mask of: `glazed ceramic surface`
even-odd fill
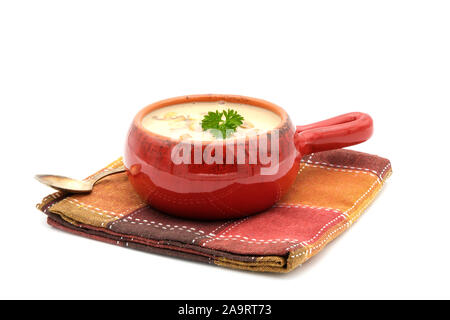
[[[236,218],[259,212],[269,208],[285,194],[294,181],[298,172],[301,158],[310,153],[339,148],[360,143],[368,139],[373,131],[372,119],[368,115],[361,113],[351,113],[309,125],[295,127],[284,110],[274,104],[260,99],[231,95],[194,95],[173,98],[154,103],[141,110],[134,119],[127,137],[124,160],[130,182],[141,197],[152,206],[164,212],[186,218],[210,220]],[[231,144],[221,145],[223,161],[214,163],[189,163],[173,161],[174,148],[179,148],[181,142],[155,133],[142,125],[143,118],[154,110],[173,105],[194,102],[212,102],[221,101],[251,105],[269,110],[280,116],[281,122],[275,130],[270,132],[266,140],[267,154],[273,157],[272,152],[277,152],[277,163],[276,170],[269,170],[273,164],[262,162],[258,152],[257,161],[249,161],[250,152],[255,145],[259,148],[261,137],[256,136],[232,140]],[[204,141],[190,149],[192,160],[207,148],[211,148],[211,142]],[[249,155],[244,163],[237,159],[238,149]],[[272,137],[276,137],[278,142],[275,147]],[[230,155],[235,160],[230,163]]]

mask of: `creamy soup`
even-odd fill
[[[204,131],[201,124],[203,118],[209,111],[214,112],[217,110],[220,112],[224,110],[232,109],[236,111],[244,118],[243,123],[228,138],[237,138],[260,134],[271,130],[275,128],[280,124],[281,118],[273,112],[262,108],[250,105],[218,101],[213,102],[195,102],[179,104],[165,107],[156,110],[146,115],[142,121],[143,126],[148,130],[163,136],[169,137],[176,140],[194,140],[211,141],[216,139],[212,133],[208,130]]]

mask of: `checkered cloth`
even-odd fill
[[[56,228],[90,238],[118,245],[227,267],[254,271],[289,272],[313,256],[356,221],[380,191],[386,179],[392,172],[389,160],[376,156],[348,150],[335,150],[309,155],[303,158],[297,178],[290,190],[275,206],[264,212],[240,219],[221,221],[198,221],[183,219],[167,215],[152,208],[142,201],[132,188],[125,173],[111,175],[99,181],[95,186],[92,193],[83,195],[69,195],[57,192],[46,197],[37,207],[48,216],[48,223]],[[100,171],[123,166],[122,157]]]

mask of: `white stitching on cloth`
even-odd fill
[[[150,223],[139,222],[133,221],[128,221],[125,217],[125,219],[121,221],[121,222],[133,224],[144,225],[151,226],[156,228],[160,228],[166,230],[168,230],[168,227],[166,227],[161,224],[157,223],[153,221],[150,221]],[[186,229],[186,227],[184,226],[180,228],[177,228],[173,227],[169,229],[171,231],[177,229],[177,230],[184,231],[198,235],[201,235],[205,232],[201,230],[197,231],[199,232],[194,232],[194,231],[190,229]]]
[[[202,239],[206,237],[214,237],[217,235],[214,233],[222,227],[231,222],[231,220],[229,220],[227,221],[216,228],[208,234],[206,235],[202,235],[193,239],[191,243],[193,244],[196,240],[198,240]]]
[[[391,163],[389,162],[384,168],[381,172],[380,175],[382,177],[384,173],[387,169],[391,167]]]
[[[76,199],[68,197],[60,201],[66,201],[78,207],[97,214],[110,218],[125,217],[123,216],[133,210],[136,210],[136,208],[130,208],[126,210],[119,214],[111,211],[101,209],[88,204],[82,202]]]
[[[304,255],[308,256],[315,249],[323,245],[324,242],[325,244],[330,237],[331,237],[340,230],[345,227],[348,228],[362,213],[368,206],[371,203],[367,203],[362,209],[360,213],[351,220],[346,223],[335,230],[329,233],[326,238],[323,239],[317,244],[313,247],[306,251],[297,254],[290,257],[291,258],[293,258]]]
[[[341,213],[341,210],[332,208],[325,207],[321,207],[303,204],[299,204],[283,203],[278,203],[273,206],[273,207],[278,208],[276,207],[283,208],[305,208],[316,209],[320,210],[329,211],[337,213]]]
[[[76,199],[67,197],[69,198],[65,198],[64,200],[77,206],[77,207],[81,207],[85,209],[96,213],[102,215],[112,218],[113,217],[107,214],[110,214],[116,216],[124,217],[123,216],[123,214],[119,214],[111,211],[101,209],[88,204],[82,202]]]
[[[371,173],[373,172],[364,171],[360,171],[345,169],[341,169],[326,167],[322,165],[317,165],[306,163],[305,162],[305,166],[319,168],[325,169],[331,171],[342,172],[346,172],[360,174],[364,174],[373,176],[380,180],[380,179],[377,174]]]
[[[249,217],[247,217],[240,220],[236,220],[228,229],[224,231],[223,236],[235,227],[240,224],[249,219]],[[203,243],[202,246],[204,246],[209,242],[210,242],[217,239],[215,238],[211,238]]]
[[[75,202],[74,202],[67,198],[64,199],[60,201],[66,201],[73,204],[78,207],[87,211],[103,216],[109,218],[117,218],[117,216],[111,216],[107,214],[95,211]]]
[[[112,226],[120,222],[123,222],[133,224],[152,226],[153,227],[171,231],[176,230],[184,231],[195,234],[201,236],[206,232],[202,230],[191,227],[191,229],[184,225],[180,226],[176,225],[164,224],[158,222],[145,219],[135,218],[133,217],[138,213],[149,207],[150,206],[145,206],[134,212],[127,217],[115,221],[110,224],[108,228],[112,230]]]
[[[221,240],[225,241],[234,240],[247,243],[253,244],[268,244],[287,243],[296,243],[300,240],[296,239],[270,239],[266,240],[262,239],[258,240],[259,239],[251,239],[247,237],[243,237],[239,235],[231,235],[227,237],[221,236],[213,238],[212,238],[203,244],[203,245],[210,241],[217,240]]]
[[[359,202],[369,194],[371,190],[375,187],[376,183],[380,183],[381,185],[381,183],[378,178],[360,198],[356,200],[352,206],[340,215],[329,222],[320,229],[315,236],[306,241],[302,241],[302,242],[291,246],[285,249],[288,251],[301,244],[304,248],[304,244],[308,245],[307,244],[312,241],[319,236],[328,225],[345,216],[349,217],[348,216],[348,212],[352,210]],[[382,172],[383,173],[390,165],[390,163],[385,166],[385,167]]]
[[[366,171],[369,171],[377,175],[380,174],[376,171],[371,169],[365,168],[356,167],[350,166],[338,165],[324,162],[320,162],[307,160],[306,161],[302,161],[302,162],[310,164],[320,165],[334,167],[339,168],[350,169]]]
[[[134,212],[130,214],[127,218],[130,218],[136,214],[140,212],[149,206],[145,206],[141,208]],[[121,221],[124,221],[121,219],[119,219],[115,221],[110,224],[108,228],[111,229],[112,229],[112,226]]]
[[[349,166],[338,165],[329,163],[321,162],[315,162],[311,161],[311,158],[310,158],[306,160],[302,160],[302,161],[306,166],[310,166],[315,167],[314,165],[318,165],[316,167],[324,168],[330,170],[332,169],[330,168],[322,167],[324,166],[340,168],[351,169],[363,171],[365,171],[365,172],[361,172],[359,173],[364,173],[366,172],[371,173],[375,174],[379,179],[383,180],[383,175],[385,171],[390,165],[390,163],[387,164],[383,170],[379,173],[377,171],[366,168],[355,167]],[[336,170],[334,171],[355,172],[352,170],[346,170],[342,169],[340,170]]]
[[[50,210],[54,205],[58,203],[59,202],[56,202],[54,203],[45,209],[44,208],[44,213],[47,213],[49,210],[50,212]]]
[[[288,239],[290,238],[282,239],[270,239],[266,240],[262,239],[258,240],[254,238],[249,238],[244,236],[238,235],[231,235],[225,236],[225,232],[224,234],[217,237],[215,237],[217,235],[207,235],[203,236],[212,239],[209,241],[216,240],[237,240],[241,242],[254,243],[258,244],[281,243],[296,243],[300,240],[296,239]],[[305,205],[297,205],[295,206],[279,206],[282,207],[288,207],[288,208],[292,207],[309,208],[319,210],[331,211],[337,213],[343,213],[337,209],[326,208],[322,207],[317,207]],[[230,228],[227,232],[232,229]],[[236,224],[233,228],[237,225]],[[214,237],[216,238],[210,238]]]
[[[298,172],[297,175],[298,175],[307,167],[307,163],[305,162],[309,162],[312,158],[314,154],[313,152],[312,155],[311,153],[306,161],[302,161],[300,162],[305,164],[304,165]]]

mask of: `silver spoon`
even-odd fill
[[[82,181],[70,178],[64,176],[54,175],[36,175],[35,178],[40,182],[60,191],[63,191],[73,193],[90,193],[92,190],[95,183],[106,176],[126,171],[123,166],[118,168],[109,170],[102,171],[88,179]]]

